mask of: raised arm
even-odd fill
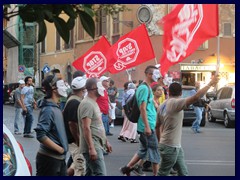
[[[192,96],[187,98],[186,101],[186,105],[188,106],[194,103],[200,98],[205,95],[210,88],[210,87],[214,86],[218,83],[219,79],[219,77],[218,76],[214,76],[214,78],[210,81],[208,85],[207,85],[201,89],[198,90],[196,94]]]

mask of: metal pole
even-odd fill
[[[217,36],[217,60],[216,73],[215,75],[218,75],[220,66],[220,38],[221,37]]]

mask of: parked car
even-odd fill
[[[32,167],[29,160],[25,157],[22,145],[16,141],[15,137],[13,135],[7,127],[3,124],[3,176],[31,176],[32,174]]]
[[[235,124],[235,85],[228,85],[224,87],[223,87],[220,89],[215,93],[207,93],[207,97],[212,99],[209,104],[207,110],[207,118],[209,122],[214,122],[217,120],[215,119],[223,120],[226,128],[233,127]]]
[[[122,102],[123,98],[124,90],[123,88],[120,88],[119,87],[117,96],[116,101],[116,107],[115,111],[116,119],[114,124],[117,125],[121,125],[123,122],[123,117],[124,119],[122,112]]]
[[[196,114],[194,110],[193,105],[191,105],[186,109],[184,109],[184,116],[183,123],[184,125],[188,124],[192,124],[195,120],[196,118]],[[187,86],[183,85],[182,88],[182,98],[184,98],[188,97],[192,95],[191,91],[196,88],[193,86]],[[205,112],[205,107],[203,107],[202,118],[202,120],[200,126],[204,127],[206,123]]]
[[[5,104],[7,102],[12,103],[10,104],[14,103],[13,93],[15,89],[19,87],[19,83],[17,81],[16,83],[12,83],[6,84],[3,85],[3,103]]]

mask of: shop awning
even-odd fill
[[[20,42],[12,35],[6,30],[3,30],[3,43],[5,47],[9,49],[10,48],[15,47],[20,45]]]

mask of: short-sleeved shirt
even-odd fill
[[[186,107],[186,99],[184,98],[170,98],[164,102],[160,107],[158,113],[158,118],[157,118],[163,128],[161,134],[160,143],[168,146],[175,147],[181,147],[181,146],[182,126],[184,114],[183,109],[187,108]]]
[[[68,143],[70,143],[74,142],[74,139],[71,132],[69,127],[68,122],[72,121],[73,122],[78,123],[78,117],[77,113],[78,111],[78,107],[80,103],[80,101],[75,99],[73,99],[69,100],[69,101],[64,109],[63,113],[65,126],[67,138],[68,138]]]
[[[89,150],[88,146],[84,137],[82,126],[82,122],[86,120],[87,119],[83,119],[87,117],[87,118],[91,119],[91,123],[90,126],[94,147],[97,148],[104,149],[106,146],[106,139],[105,130],[102,121],[101,117],[101,113],[97,103],[92,99],[87,96],[82,100],[82,101],[78,109],[78,118],[80,133],[80,153],[87,153],[90,151]]]
[[[19,99],[20,101],[21,95],[21,89],[17,88],[14,93],[15,103],[14,102],[14,107],[18,108],[22,108],[21,107],[18,102]]]
[[[34,88],[31,86],[24,86],[22,90],[21,89],[21,94],[24,94],[25,95],[24,100],[24,105],[27,106],[32,106],[34,99],[33,100],[34,92]]]
[[[156,123],[156,119],[157,115],[153,100],[153,94],[151,88],[150,89],[150,96],[148,101],[149,89],[149,87],[145,86],[147,85],[142,84],[137,88],[136,95],[138,105],[140,108],[140,105],[144,102],[146,103],[146,107],[147,117],[150,129],[153,130],[155,130]],[[145,126],[142,118],[141,115],[140,115],[137,126],[137,130],[140,132],[144,132]]]
[[[106,90],[104,90],[104,96],[101,96],[97,98],[97,103],[99,107],[101,112],[106,115],[109,113],[109,105],[108,94]]]
[[[115,103],[117,92],[117,88],[115,87],[109,87],[108,90],[109,99],[111,103]],[[113,93],[114,91],[114,95],[110,95]]]

